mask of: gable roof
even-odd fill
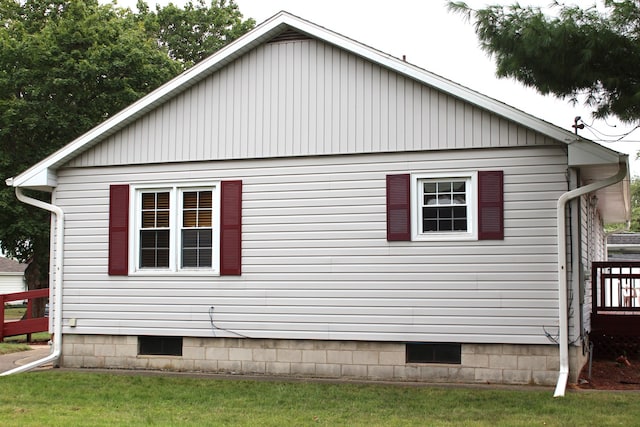
[[[619,233],[612,234],[607,237],[607,241],[608,245],[634,246],[640,248],[640,233],[632,232],[621,232]]]
[[[608,261],[640,261],[640,233],[630,232],[621,232],[619,233],[612,234],[607,237]]]
[[[182,92],[254,48],[275,38],[303,36],[317,39],[345,50],[386,68],[507,119],[570,146],[574,145],[579,149],[569,150],[570,166],[572,157],[579,158],[582,166],[586,160],[590,164],[608,164],[617,165],[621,154],[583,139],[574,134],[503,103],[387,54],[379,51],[286,12],[282,11],[267,20],[248,33],[110,118],[19,175],[6,181],[7,185],[51,191],[56,185],[56,169],[71,159],[100,142],[178,94]]]
[[[27,264],[22,264],[14,260],[1,256],[0,257],[0,275],[10,274],[13,275],[22,275],[27,267]]]

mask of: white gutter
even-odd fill
[[[565,209],[568,201],[581,196],[617,183],[624,179],[628,173],[626,160],[619,160],[619,169],[616,175],[610,177],[567,192],[561,195],[557,204],[558,249],[558,273],[559,323],[559,347],[560,369],[557,383],[553,397],[560,397],[564,396],[569,373],[568,334],[568,302],[567,283],[566,260],[566,230]]]
[[[15,192],[18,199],[24,203],[43,209],[55,214],[56,218],[56,244],[55,280],[53,314],[53,346],[51,354],[46,357],[2,373],[0,373],[0,377],[28,371],[30,370],[57,360],[60,356],[62,347],[62,293],[63,239],[64,213],[60,207],[26,196],[20,187],[16,187]]]

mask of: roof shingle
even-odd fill
[[[0,256],[0,273],[23,273],[27,266],[27,264],[22,264],[14,260],[4,257]]]

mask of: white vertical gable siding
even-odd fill
[[[186,91],[70,162],[69,166],[86,166],[309,155],[452,149],[550,144],[549,140],[529,130],[332,46],[313,40],[305,40],[262,45]]]
[[[304,157],[281,159],[128,166],[105,168],[70,168],[61,170],[54,201],[66,211],[64,318],[77,318],[77,328],[64,328],[65,333],[112,334],[160,334],[210,337],[235,335],[212,327],[208,309],[213,306],[215,325],[250,337],[508,343],[549,343],[543,332],[557,324],[555,204],[558,196],[566,190],[566,156],[561,148],[537,148],[464,150],[368,155]],[[238,277],[167,276],[163,277],[108,277],[107,271],[108,184],[185,181],[191,179],[243,179],[243,275]],[[385,175],[391,173],[470,170],[497,169],[505,171],[505,240],[465,242],[387,242],[385,219]]]

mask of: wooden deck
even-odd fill
[[[592,334],[626,337],[640,337],[640,262],[593,262],[592,267],[592,303],[591,330]]]

